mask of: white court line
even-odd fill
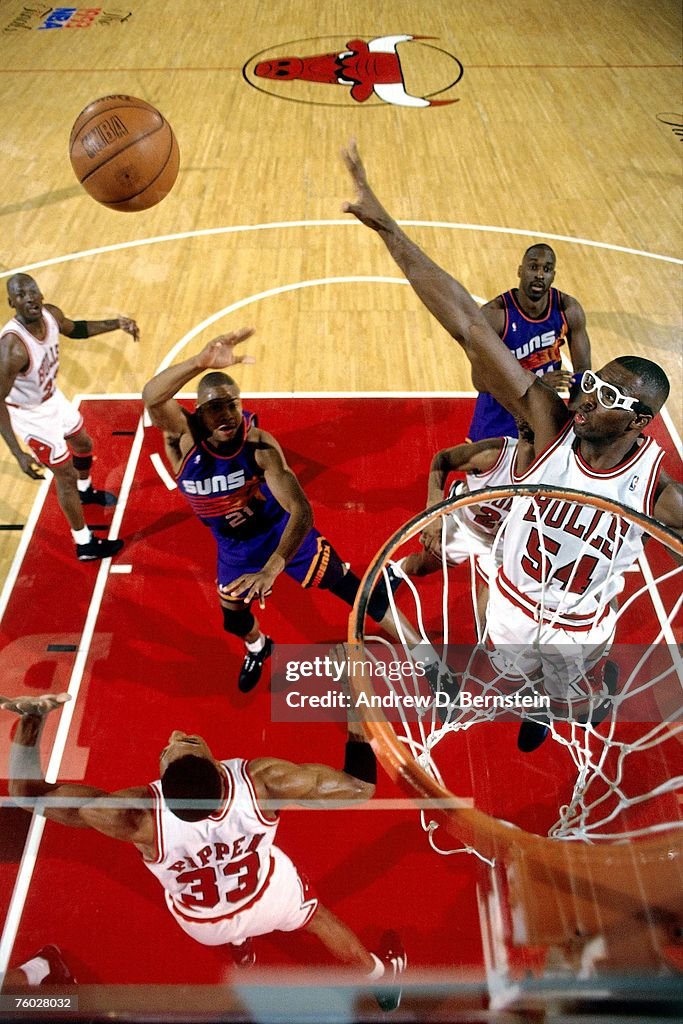
[[[68,687],[72,700],[63,706],[45,777],[47,782],[53,782],[57,779],[77,701],[83,676],[112,560],[106,559],[100,562],[98,573]],[[15,882],[8,913],[0,940],[0,979],[6,973],[30,886],[44,829],[44,819],[35,812]],[[109,534],[112,540],[118,536],[140,455],[144,434],[142,422],[140,418],[129,456]]]
[[[274,287],[241,299],[213,313],[187,332],[167,353],[157,368],[156,374],[170,366],[177,355],[187,344],[208,327],[229,314],[265,299],[301,289],[325,286],[332,284],[347,284],[374,283],[408,285],[408,281],[404,278],[370,275],[349,275],[305,280]]]
[[[164,485],[169,491],[174,490],[178,487],[166,467],[161,457],[158,453],[155,452],[150,455],[150,460],[153,466]]]
[[[41,512],[48,493],[52,475],[50,472],[41,484],[34,500],[27,520],[22,531],[21,538],[5,580],[0,596],[0,623],[4,616],[7,606],[15,585],[25,556],[33,536]]]
[[[246,225],[237,225],[193,230],[110,244],[35,262],[0,273],[0,279],[21,272],[26,273],[30,271],[90,257],[144,246],[195,238],[249,232],[317,227],[360,227],[355,219],[349,216],[344,219],[299,220]],[[547,239],[662,261],[678,265],[683,264],[683,260],[634,248],[610,244],[593,240],[530,229],[452,222],[421,220],[399,220],[400,225],[410,227],[423,227],[529,237],[536,239]]]
[[[112,563],[110,570],[110,574],[128,574],[132,573],[132,564]]]

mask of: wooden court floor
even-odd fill
[[[455,344],[422,308],[376,237],[339,210],[352,193],[338,151],[355,136],[378,195],[418,241],[483,301],[516,284],[521,253],[535,240],[549,240],[557,252],[556,286],[577,297],[585,308],[596,368],[619,354],[639,353],[660,362],[673,380],[667,422],[679,435],[683,429],[681,390],[681,170],[681,7],[677,0],[604,0],[549,0],[543,6],[523,0],[339,3],[301,2],[115,0],[113,7],[67,9],[25,0],[5,0],[0,7],[0,227],[0,283],[19,268],[36,276],[46,298],[75,318],[135,317],[142,332],[139,346],[121,333],[62,344],[61,385],[67,395],[136,394],[159,367],[196,351],[214,335],[249,323],[257,329],[247,348],[257,362],[236,372],[245,392],[459,392],[471,389],[466,361]],[[113,92],[137,96],[158,106],[175,130],[182,156],[176,187],[159,206],[138,214],[113,213],[89,199],[72,174],[67,148],[71,125],[86,103]],[[369,60],[363,70],[368,99],[353,98],[349,85],[322,81],[265,79],[255,72],[261,62],[346,53],[355,39],[387,52],[396,36],[403,93],[443,105],[407,105],[378,85]],[[0,444],[0,582],[8,575],[22,532],[38,490]],[[96,474],[106,469],[107,452],[100,450]],[[42,586],[60,586],[49,570]]]
[[[668,410],[679,433],[683,424],[681,400],[681,11],[677,0],[592,2],[472,2],[288,4],[130,0],[64,21],[63,9],[6,0],[0,11],[0,116],[2,120],[0,274],[29,267],[48,298],[76,317],[101,318],[123,313],[137,318],[143,335],[137,348],[122,333],[62,345],[61,384],[66,393],[136,393],[171,351],[181,358],[216,334],[249,322],[258,330],[248,348],[258,361],[239,373],[247,390],[461,390],[471,387],[464,357],[418,303],[376,238],[341,214],[340,203],[351,195],[338,150],[355,135],[378,193],[399,219],[416,222],[414,237],[483,300],[516,283],[520,254],[531,241],[549,237],[559,256],[556,285],[578,298],[585,308],[597,366],[619,353],[640,352],[661,362],[675,383]],[[115,213],[92,202],[76,182],[66,153],[70,128],[80,110],[95,97],[120,91],[156,103],[174,127],[182,154],[176,188],[158,207],[138,214]],[[384,39],[392,35],[430,37],[398,43],[406,92],[452,103],[424,108],[403,107],[376,97],[353,101],[348,86],[257,78],[253,69],[264,59],[344,52],[348,41]],[[0,446],[0,523],[24,523],[36,489]],[[19,536],[14,530],[0,534],[0,571],[6,572]]]

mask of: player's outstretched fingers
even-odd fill
[[[43,716],[60,707],[72,699],[70,694],[63,692],[58,694],[47,694],[39,696],[22,696],[11,698],[0,696],[0,708],[21,715],[36,715]]]

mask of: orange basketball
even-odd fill
[[[71,164],[79,181],[92,198],[110,209],[131,212],[143,210],[156,205],[169,193],[176,179],[179,166],[179,148],[172,129],[161,113],[145,101],[125,95],[111,95],[93,101],[78,115],[71,132],[69,146]]]

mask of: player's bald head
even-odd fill
[[[217,400],[232,399],[239,397],[240,391],[238,384],[232,377],[220,371],[212,371],[201,378],[198,384],[196,408],[199,408],[206,403]]]
[[[13,275],[8,279],[6,284],[8,296],[14,295],[17,291],[30,285],[38,286],[34,278],[29,275],[22,273],[18,273]]]

